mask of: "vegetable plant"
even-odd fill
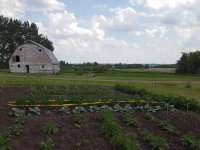
[[[92,112],[97,112],[101,110],[98,106],[94,105],[96,106],[89,106],[89,111]]]
[[[17,108],[12,108],[10,112],[7,114],[10,116],[20,117],[25,115],[25,111]]]
[[[43,128],[44,133],[50,134],[54,134],[58,133],[59,129],[58,125],[54,123],[47,123]]]
[[[50,138],[47,139],[39,144],[40,148],[40,150],[53,150],[53,147],[56,145],[53,144],[53,140]]]
[[[75,107],[73,110],[73,113],[78,113],[85,112],[86,111],[84,107],[80,106],[79,107]]]
[[[28,111],[30,113],[36,115],[40,115],[40,109],[37,107],[33,108],[29,108]]]
[[[14,124],[10,126],[9,129],[9,135],[14,136],[18,136],[22,133],[23,125],[19,124]]]
[[[166,139],[164,139],[159,136],[157,136],[149,131],[145,130],[141,132],[141,133],[146,141],[148,141],[152,147],[153,150],[163,150],[168,149],[168,145],[165,140]]]
[[[58,111],[60,112],[58,113],[62,115],[69,114],[70,114],[70,108],[66,106],[61,107]]]
[[[138,121],[136,120],[138,119],[133,118],[129,113],[125,112],[124,114],[123,112],[123,121],[129,126],[138,127],[140,125]]]
[[[196,138],[192,133],[188,133],[188,134],[183,135],[180,140],[183,145],[188,147],[188,148],[196,150],[200,150],[200,139]]]
[[[86,121],[86,119],[83,115],[79,114],[75,116],[74,121],[76,127],[81,128],[84,124]]]
[[[11,139],[9,135],[10,134],[5,133],[1,133],[0,131],[0,149],[3,150],[11,150],[12,149],[11,144]]]

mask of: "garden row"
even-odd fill
[[[188,109],[193,111],[200,112],[200,104],[196,101],[193,99],[188,99],[184,97],[178,96],[179,97],[171,96],[167,96],[154,93],[146,91],[145,89],[139,89],[132,86],[116,84],[114,88],[115,90],[120,92],[123,93],[136,96],[140,99],[150,102],[152,101],[157,102],[165,102],[169,104],[173,105],[177,108],[188,110]]]

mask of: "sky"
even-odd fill
[[[83,0],[0,0],[0,15],[15,18],[24,21],[28,21],[36,23],[39,28],[39,32],[45,35],[52,41],[55,48],[54,53],[59,60],[63,60],[70,63],[96,62],[101,63],[141,63],[145,64],[149,63],[166,64],[170,64],[175,63],[181,56],[182,52],[187,52],[199,50],[200,44],[200,0]]]

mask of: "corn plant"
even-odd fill
[[[55,134],[59,132],[59,128],[57,124],[53,123],[47,123],[43,128],[44,133],[51,134]]]

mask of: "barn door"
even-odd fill
[[[26,65],[26,73],[29,73],[29,65]]]

